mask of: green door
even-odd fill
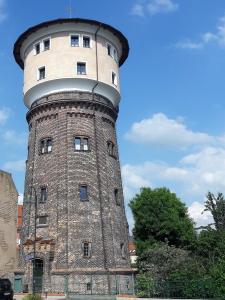
[[[22,292],[22,278],[15,278],[14,283],[14,292],[17,293]]]

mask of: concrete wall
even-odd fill
[[[17,228],[16,230],[17,218],[17,204],[18,194],[10,174],[0,170],[0,277],[6,273],[12,273],[16,265],[16,234]]]

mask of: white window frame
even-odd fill
[[[47,51],[51,49],[51,37],[47,37],[43,39],[42,42],[42,50],[43,52]],[[49,49],[45,50],[44,47],[44,41],[47,41],[45,40],[49,40]]]
[[[77,33],[70,33],[69,35],[69,39],[70,47],[73,48],[80,47],[81,45],[81,35]],[[78,46],[72,46],[71,44],[71,40],[72,36],[78,36]]]
[[[39,67],[37,71],[37,80],[40,81],[46,79],[46,66],[42,66],[42,67]],[[40,71],[43,67],[45,69],[45,77],[44,78],[40,78]]]
[[[76,75],[79,76],[84,76],[88,74],[87,69],[87,62],[85,61],[77,61],[76,64]],[[85,69],[86,73],[85,74],[81,74],[77,72],[77,67],[79,63],[81,64],[85,64]]]
[[[88,35],[84,34],[82,36],[82,47],[88,49],[92,48],[92,37],[91,36],[87,34]],[[90,42],[89,47],[84,47],[83,44],[83,39],[86,38],[84,37],[89,38]]]

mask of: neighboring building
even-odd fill
[[[129,236],[129,242],[128,246],[130,257],[131,265],[134,266],[136,264],[137,260],[136,250],[136,246],[134,242],[133,236]]]
[[[9,276],[9,274],[13,274],[14,270],[16,267],[16,233],[17,211],[17,206],[18,194],[14,183],[11,174],[0,170],[0,277],[5,276]]]
[[[24,72],[24,101],[29,110],[27,114],[27,120],[29,127],[28,154],[26,173],[24,198],[31,200],[24,202],[23,221],[21,236],[20,269],[25,271],[23,282],[32,288],[32,264],[34,245],[35,211],[34,199],[37,199],[36,238],[36,262],[35,273],[36,288],[46,291],[63,291],[66,279],[69,284],[69,289],[76,293],[85,293],[106,294],[121,291],[128,292],[132,282],[133,271],[130,267],[130,261],[128,247],[128,228],[125,213],[116,131],[116,122],[120,97],[119,67],[125,62],[129,51],[128,41],[121,32],[106,24],[97,21],[82,19],[60,19],[43,23],[30,28],[19,37],[14,46],[15,59]]]

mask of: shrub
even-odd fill
[[[24,296],[22,300],[43,300],[42,296],[39,294],[27,294],[25,297]]]

